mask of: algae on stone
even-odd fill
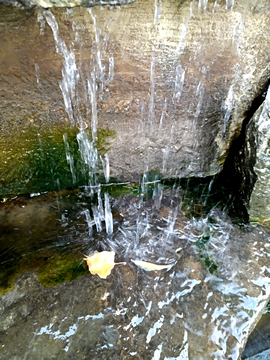
[[[0,136],[0,179],[1,191],[0,196],[4,196],[7,194],[16,194],[42,192],[56,190],[60,190],[65,188],[88,185],[89,181],[89,176],[88,172],[84,170],[83,162],[76,137],[78,133],[78,128],[63,127],[56,129],[40,130],[33,128],[29,128],[23,131],[14,138],[13,136]],[[96,145],[99,155],[103,155],[109,150],[110,146],[108,139],[115,137],[115,132],[108,129],[98,129],[97,136]],[[69,153],[73,160],[73,169],[75,177],[72,176],[70,166],[67,161],[65,144],[63,138],[64,133],[68,143]],[[95,170],[100,179],[104,178],[100,165]],[[90,140],[91,138],[90,131],[88,131]]]

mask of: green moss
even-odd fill
[[[15,289],[15,282],[18,277],[18,268],[15,268],[13,267],[8,270],[3,268],[1,263],[0,270],[0,295],[2,295],[6,293]]]
[[[205,265],[210,273],[212,274],[218,269],[218,265],[211,259],[207,256],[203,259]]]
[[[212,275],[218,268],[218,266],[210,257],[208,251],[207,245],[211,238],[210,234],[206,233],[200,237],[196,243],[196,246],[198,250],[198,256],[203,262],[205,266]]]
[[[59,256],[57,257],[45,262],[47,264],[38,270],[38,276],[41,284],[46,287],[53,286],[66,281],[72,281],[79,276],[84,275],[88,273],[88,268],[87,270],[86,262],[81,259],[73,261],[73,259]]]
[[[204,235],[200,237],[198,241],[196,242],[196,246],[200,249],[205,249],[205,246],[210,239],[210,236],[205,234]]]
[[[107,129],[103,129],[99,128],[97,132],[97,136],[96,145],[98,152],[100,155],[104,155],[109,151],[110,147],[110,141],[108,141],[109,139],[111,140],[116,138],[116,132],[113,130]]]
[[[104,186],[102,187],[102,191],[103,193],[106,192],[110,194],[110,196],[116,198],[123,195],[129,195],[138,196],[139,194],[139,184],[132,183],[128,184],[116,184],[118,183],[108,186]]]
[[[16,257],[16,261],[10,261],[8,267],[4,268],[3,263],[1,264],[0,273],[0,295],[7,293],[15,288],[15,282],[20,276],[26,272],[37,272],[41,285],[46,286],[54,286],[66,281],[72,281],[79,276],[87,274],[88,272],[87,266],[85,261],[83,261],[83,257],[76,256],[75,260],[70,253],[56,253],[55,248],[48,255],[43,257],[32,254],[23,257]]]
[[[14,194],[29,193],[49,191],[85,185],[88,185],[90,178],[89,171],[82,159],[77,140],[78,128],[63,127],[53,130],[39,131],[34,128],[29,128],[16,136],[5,136],[0,137],[0,196],[4,196],[7,194]],[[109,138],[115,138],[115,132],[108,129],[98,129],[97,136],[96,145],[99,155],[103,155],[109,150],[110,146]],[[64,133],[67,140],[69,153],[73,159],[74,176],[72,176],[70,166],[67,161],[66,152],[66,146],[63,139]],[[86,130],[90,140],[91,136],[90,130]],[[98,173],[101,169],[95,169]]]
[[[269,301],[265,309],[264,313],[270,313],[270,301]]]

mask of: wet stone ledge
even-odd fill
[[[130,359],[134,357],[149,360],[156,358],[190,358],[195,360],[238,359],[250,334],[260,317],[270,297],[270,274],[267,266],[270,254],[269,232],[260,227],[240,226],[233,225],[224,213],[214,210],[205,217],[195,220],[186,217],[177,192],[170,190],[163,193],[162,199],[157,195],[146,201],[130,194],[111,199],[111,205],[114,212],[114,233],[109,237],[105,232],[97,233],[94,229],[91,236],[82,216],[81,204],[87,205],[87,196],[79,192],[61,192],[58,199],[48,201],[48,194],[35,198],[9,209],[9,219],[18,223],[19,231],[27,231],[27,224],[18,222],[18,207],[31,217],[31,211],[37,214],[36,204],[43,215],[42,223],[46,224],[46,217],[51,217],[50,212],[42,211],[42,198],[46,198],[45,208],[57,202],[66,209],[68,200],[73,204],[62,220],[63,236],[54,237],[54,228],[51,221],[47,231],[42,230],[46,243],[40,235],[39,243],[33,242],[28,250],[26,242],[17,243],[16,254],[27,255],[34,249],[37,257],[41,250],[61,252],[63,258],[75,250],[82,253],[105,250],[115,250],[117,262],[126,261],[127,265],[116,266],[106,280],[87,273],[74,280],[53,286],[42,286],[39,279],[40,263],[34,271],[30,268],[17,278],[15,288],[0,297],[1,322],[0,327],[0,359],[21,359],[23,355],[30,360],[39,358],[62,359],[72,358],[81,359]],[[131,259],[171,264],[170,270],[148,271],[136,267]],[[54,269],[47,268],[47,279]],[[9,251],[15,251],[14,245]]]

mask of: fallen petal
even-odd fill
[[[113,251],[104,251],[96,253],[90,255],[86,258],[83,260],[86,260],[90,273],[94,275],[95,274],[99,275],[102,278],[107,278],[108,275],[110,275],[111,271],[114,267],[115,263],[114,260],[115,256],[115,252]]]
[[[149,270],[158,270],[169,269],[174,265],[172,264],[167,264],[161,265],[148,262],[136,260],[132,260],[132,259],[130,260],[138,266],[144,269]]]

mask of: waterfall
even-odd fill
[[[38,13],[38,20],[41,25],[41,35],[44,34],[45,19],[53,33],[57,53],[61,54],[63,58],[62,79],[59,84],[63,97],[66,112],[69,119],[70,127],[78,127],[77,141],[82,160],[83,172],[89,180],[88,186],[92,194],[94,189],[97,188],[98,206],[93,206],[94,223],[98,232],[102,231],[102,222],[105,221],[105,225],[108,235],[113,234],[113,223],[112,214],[109,201],[109,197],[107,193],[104,194],[105,198],[104,202],[105,212],[102,204],[100,188],[96,175],[99,170],[100,164],[103,168],[105,181],[108,183],[110,178],[110,173],[109,158],[107,153],[102,156],[98,154],[97,145],[98,118],[97,111],[97,97],[104,91],[105,81],[104,67],[102,63],[101,52],[101,37],[100,30],[97,25],[96,16],[92,14],[91,8],[87,11],[92,20],[95,38],[92,48],[93,52],[89,63],[89,67],[84,75],[82,69],[76,58],[74,48],[74,43],[68,48],[65,42],[61,37],[59,32],[59,28],[55,17],[50,10],[40,10]],[[79,111],[81,99],[77,88],[80,82],[86,82],[84,98],[88,103],[86,107],[91,106],[91,138],[87,130],[88,124],[85,122],[83,114]],[[74,160],[69,148],[67,134],[63,134],[63,139],[65,144],[66,156],[67,162],[70,168],[73,184],[76,185],[76,172],[74,166]],[[108,81],[112,81],[114,74],[114,57],[109,57],[109,66]],[[82,212],[86,214],[86,218],[89,228],[91,223],[89,209]],[[75,41],[81,41],[74,22],[73,27],[75,34]],[[38,71],[38,65],[36,65],[36,71]]]

